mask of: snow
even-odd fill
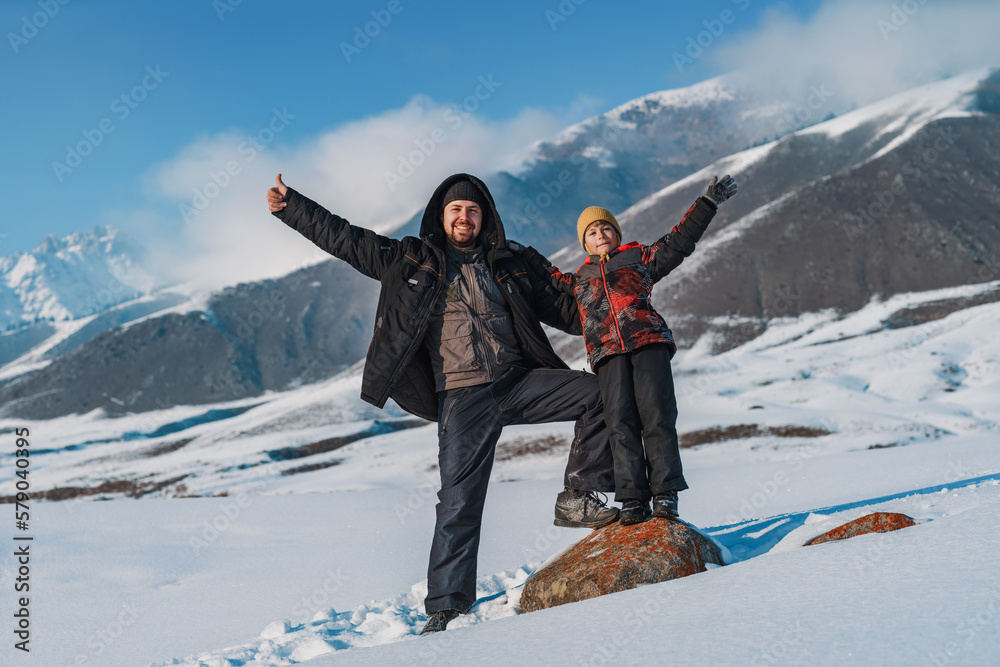
[[[732,174],[737,177],[763,161],[776,146],[776,141],[748,149],[720,159],[708,166],[681,179],[650,195],[627,209],[621,215],[624,224],[636,215],[654,206],[662,199],[693,184],[706,186],[712,176],[720,176],[724,174]]]
[[[614,127],[634,129],[636,123],[624,119],[631,113],[659,107],[680,110],[710,106],[721,101],[733,101],[736,97],[736,79],[730,75],[722,75],[690,86],[656,92],[629,101],[604,113],[577,123],[560,132],[551,142],[558,145],[570,143],[605,124]]]
[[[972,94],[977,85],[990,74],[991,68],[982,68],[941,81],[911,89],[817,125],[801,130],[799,134],[823,134],[830,137],[841,136],[869,123],[882,125],[873,140],[883,136],[892,136],[890,140],[868,159],[873,160],[891,151],[908,140],[925,125],[939,119],[973,115],[968,109]]]
[[[920,326],[889,330],[881,323],[900,308],[997,289],[991,284],[893,296],[847,316],[827,311],[773,324],[760,338],[721,355],[710,356],[705,342],[675,358],[681,433],[742,424],[823,427],[830,435],[791,438],[767,434],[704,444],[682,452],[689,489],[681,495],[681,516],[722,545],[728,565],[698,575],[527,615],[520,613],[519,592],[529,574],[587,534],[551,525],[552,504],[560,486],[570,424],[507,428],[500,447],[552,437],[555,447],[537,454],[498,457],[487,502],[480,556],[477,606],[438,636],[415,637],[425,619],[422,605],[437,486],[435,426],[430,424],[374,435],[309,458],[269,460],[265,453],[407,420],[397,411],[381,414],[358,400],[358,368],[318,385],[217,406],[191,406],[109,420],[98,413],[35,423],[0,422],[0,428],[31,427],[33,489],[96,485],[107,479],[166,480],[185,475],[182,483],[133,501],[113,492],[61,502],[32,501],[32,652],[25,665],[293,665],[503,662],[537,664],[989,664],[1000,648],[1000,590],[994,576],[1000,530],[1000,464],[996,455],[1000,405],[999,304],[984,304]],[[872,511],[904,512],[919,523],[905,530],[805,548],[806,540]],[[11,587],[16,565],[10,548],[0,560],[0,586]],[[149,451],[183,438],[188,444],[154,457]],[[306,472],[282,474],[305,463],[332,464]],[[5,594],[0,613],[11,619],[13,596]],[[10,475],[3,476],[0,496],[15,491]],[[10,638],[1,650],[6,665],[13,651]],[[179,431],[155,436],[168,423]]]
[[[31,654],[15,652],[11,633],[18,562],[11,547],[0,556],[0,615],[7,619],[0,663],[39,665],[210,665],[472,664],[967,665],[995,664],[1000,648],[1000,587],[995,576],[1000,534],[1000,350],[996,343],[1000,303],[980,305],[919,326],[889,329],[886,320],[901,309],[1000,289],[1000,281],[875,300],[856,313],[821,312],[771,322],[761,337],[715,357],[709,335],[673,360],[682,433],[743,428],[744,435],[682,450],[689,490],[681,494],[681,516],[719,544],[727,564],[697,575],[530,614],[520,613],[519,594],[528,577],[588,533],[552,526],[552,504],[559,489],[572,427],[564,424],[508,427],[500,441],[484,518],[476,607],[436,636],[420,637],[437,479],[436,426],[414,420],[392,405],[380,411],[360,400],[360,364],[323,383],[215,405],[187,406],[111,419],[99,411],[38,422],[0,420],[0,435],[27,426],[31,431]],[[77,235],[0,261],[0,327],[35,318],[54,318],[54,337],[0,372],[2,380],[44,363],[42,353],[89,322],[69,288],[99,250],[106,256],[115,246],[98,231],[96,241]],[[968,91],[987,74],[983,70],[906,93],[799,132],[838,136],[873,123],[881,155],[934,119],[964,115]],[[919,523],[901,531],[806,547],[808,539],[873,511],[902,512]],[[605,114],[605,122],[619,122],[636,104],[703,105],[729,94],[724,81],[648,96]],[[730,156],[629,208],[623,220],[694,180],[750,168],[775,148],[773,143]],[[115,479],[146,487],[139,501],[113,490],[55,503],[36,499],[41,491],[62,487],[92,489]],[[707,241],[690,262],[706,256],[767,212],[759,208]],[[16,493],[11,447],[1,451],[0,496]],[[327,451],[285,459],[274,452],[325,443]],[[206,296],[191,293],[176,313],[204,307]],[[778,435],[787,426],[814,428],[819,435]],[[97,267],[112,277],[126,268],[125,259]],[[566,142],[590,126],[584,122],[559,138]],[[526,442],[539,445],[537,453],[514,455]],[[2,528],[12,545],[13,520]]]

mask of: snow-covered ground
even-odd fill
[[[919,326],[891,330],[882,323],[901,309],[994,289],[989,285],[894,297],[849,316],[821,313],[778,324],[753,342],[719,356],[709,356],[710,340],[677,356],[674,367],[681,414],[678,430],[705,443],[682,451],[690,489],[681,495],[681,515],[728,548],[732,563],[696,576],[531,614],[519,614],[519,587],[534,569],[585,534],[551,525],[553,499],[560,489],[569,425],[518,427],[505,430],[488,499],[479,564],[481,603],[439,636],[418,638],[436,491],[435,426],[414,424],[401,413],[376,413],[357,399],[357,370],[325,383],[236,404],[171,410],[108,421],[95,414],[34,423],[0,422],[0,429],[31,427],[32,489],[94,488],[110,480],[127,480],[147,496],[130,500],[114,487],[65,502],[31,502],[31,654],[14,651],[14,547],[2,551],[2,664],[85,665],[495,664],[820,664],[991,665],[1000,651],[1000,586],[995,576],[1000,533],[1000,347],[996,342],[1000,304],[980,305]],[[873,510],[902,511],[920,524],[899,532],[804,548],[807,539]],[[12,444],[3,451],[0,495],[14,494]],[[10,546],[14,507],[0,524]],[[325,442],[315,453],[293,449]]]

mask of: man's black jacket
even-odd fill
[[[430,359],[423,343],[433,309],[443,297],[446,239],[442,223],[443,196],[455,181],[468,180],[480,188],[491,210],[485,211],[479,239],[489,266],[510,307],[514,330],[522,351],[525,364],[533,367],[568,368],[551,347],[539,321],[571,334],[580,324],[575,304],[560,299],[560,293],[520,255],[510,250],[492,197],[482,180],[467,174],[454,174],[438,186],[423,213],[419,238],[392,239],[353,225],[290,188],[285,198],[288,206],[273,214],[327,252],[343,260],[362,273],[382,282],[375,325],[364,368],[361,397],[381,408],[390,396],[406,411],[432,421],[437,421],[437,398]]]

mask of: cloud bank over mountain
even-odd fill
[[[233,131],[201,138],[147,174],[150,194],[176,203],[176,219],[165,223],[179,227],[177,237],[161,246],[159,266],[176,280],[195,281],[206,288],[279,275],[327,255],[309,250],[312,246],[269,215],[264,200],[265,190],[274,184],[275,173],[282,173],[284,182],[356,224],[381,231],[391,230],[410,219],[426,202],[429,195],[445,176],[459,172],[488,174],[517,165],[534,142],[562,130],[568,121],[544,110],[525,109],[514,118],[493,122],[476,115],[476,109],[493,94],[501,94],[504,83],[484,76],[471,95],[448,105],[418,96],[402,107],[334,128],[293,147],[275,149],[267,144],[279,137],[282,122],[295,123],[278,109],[269,124],[256,133]]]
[[[739,68],[762,91],[805,104],[814,87],[825,86],[833,95],[829,108],[837,113],[860,107],[902,91],[974,69],[1000,64],[1000,42],[995,37],[995,27],[1000,24],[1000,4],[986,0],[961,0],[945,3],[911,0],[889,3],[873,3],[862,0],[830,0],[804,21],[787,10],[771,9],[759,28],[739,34],[706,49],[706,54],[723,71]]]
[[[134,212],[162,238],[153,252],[153,270],[175,281],[191,281],[208,288],[281,275],[326,257],[268,216],[262,197],[278,172],[284,173],[285,182],[359,225],[385,232],[404,223],[420,210],[433,188],[448,174],[464,171],[487,177],[504,170],[516,172],[536,142],[556,136],[566,125],[595,113],[600,102],[582,95],[565,110],[526,109],[510,119],[490,120],[482,117],[491,99],[517,83],[484,75],[446,102],[418,95],[401,107],[334,127],[288,145],[281,132],[295,123],[295,116],[280,108],[257,130],[243,128],[200,137],[145,175],[150,198],[168,203],[167,214],[149,223],[149,212]],[[854,109],[903,90],[969,70],[1000,63],[1000,44],[990,32],[1000,21],[1000,5],[982,0],[939,3],[911,0],[885,5],[852,0],[829,0],[808,19],[801,19],[788,10],[772,9],[757,28],[725,34],[704,49],[703,56],[723,73],[739,67],[741,76],[764,98],[779,100],[792,110],[783,129],[790,131]],[[674,67],[673,62],[650,67]]]

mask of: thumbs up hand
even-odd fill
[[[287,205],[283,198],[287,195],[288,190],[287,186],[283,183],[280,172],[275,178],[276,186],[271,188],[267,192],[267,199],[270,211],[275,212],[279,211]]]

